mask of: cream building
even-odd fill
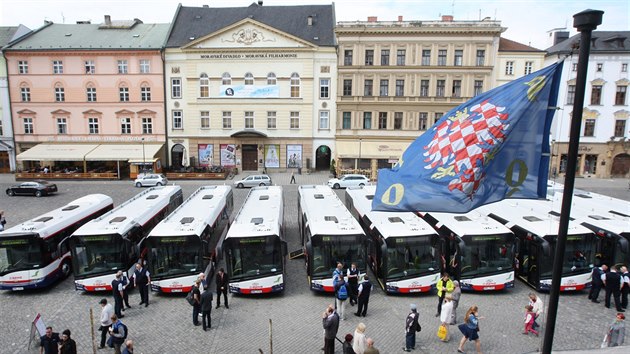
[[[170,165],[175,169],[191,165],[197,168],[208,169],[215,165],[249,171],[264,170],[284,170],[292,168],[328,169],[335,146],[336,107],[335,100],[337,70],[334,31],[334,9],[332,5],[314,6],[264,6],[260,3],[240,8],[178,7],[165,49],[165,70],[168,149]]]
[[[505,30],[499,22],[486,19],[479,21],[454,21],[452,16],[443,16],[441,21],[406,21],[400,16],[397,21],[380,21],[375,17],[369,17],[367,21],[339,22],[336,27],[339,57],[338,67],[336,152],[337,168],[343,173],[357,170],[375,179],[378,168],[391,167],[410,143],[423,133],[446,112],[479,94],[492,88],[494,84],[494,67],[501,33]]]
[[[544,67],[546,52],[505,38],[500,38],[495,75],[495,83],[494,88],[539,70]]]

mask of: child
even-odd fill
[[[533,311],[533,306],[529,305],[525,306],[526,311],[525,314],[525,331],[522,333],[526,335],[530,332],[534,333],[537,337],[539,334],[537,331],[533,329],[533,326],[535,318],[535,314]]]

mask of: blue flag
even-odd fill
[[[391,169],[379,169],[377,186],[372,206],[374,211],[415,211],[465,213],[479,206],[507,198],[545,198],[549,159],[549,133],[554,114],[562,68],[562,61],[482,94],[451,110],[408,147],[396,165]]]

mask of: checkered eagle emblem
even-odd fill
[[[435,179],[451,178],[448,187],[449,191],[459,190],[472,200],[485,175],[485,168],[489,160],[504,141],[509,124],[507,123],[508,115],[504,107],[498,107],[487,100],[479,104],[466,108],[462,111],[458,111],[452,116],[446,118],[440,123],[433,127],[433,138],[425,148],[424,157],[425,169],[432,169],[436,171],[430,178]]]

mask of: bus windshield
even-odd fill
[[[168,277],[176,275],[181,275],[203,271],[202,247],[200,238],[194,234],[189,236],[147,237],[145,246],[151,249],[149,256],[149,268],[153,279],[159,279],[162,277]]]
[[[587,273],[591,271],[595,261],[596,247],[597,241],[594,234],[582,234],[580,235],[568,235],[566,239],[565,252],[564,251],[562,274],[565,275]],[[555,249],[557,236],[554,236],[554,242],[550,243],[551,255],[548,257],[542,257],[545,259],[541,274],[542,277],[551,277],[553,269],[553,259],[555,256]]]
[[[460,275],[462,278],[471,277],[511,270],[513,266],[513,259],[514,255],[513,251],[514,239],[514,234],[508,234],[484,235],[467,235],[463,237],[463,241],[460,245],[459,250],[461,252],[460,265]]]
[[[336,235],[332,236],[314,236],[312,239],[312,246],[313,254],[311,259],[312,263],[312,277],[320,278],[331,277],[337,262],[342,262],[345,268],[349,268],[352,263],[356,263],[359,270],[365,271],[366,267],[365,261],[366,251],[364,241],[361,239],[362,235],[355,235],[343,236]]]
[[[232,238],[227,240],[227,251],[229,266],[231,273],[231,281],[244,280],[250,278],[258,278],[268,276],[275,274],[282,274],[283,270],[283,256],[282,247],[280,239],[277,235],[269,235],[271,236]]]
[[[128,242],[124,241],[119,234],[105,234],[103,235],[75,236],[70,237],[70,246],[73,257],[73,266],[75,276],[86,276],[102,274],[114,272],[118,270],[122,270],[127,262],[127,256]]]
[[[0,239],[0,275],[4,275],[11,272],[23,270],[36,269],[47,265],[42,263],[43,259],[42,254],[42,243],[40,238],[35,234],[27,234],[18,236],[2,236]]]
[[[387,250],[386,265],[387,279],[405,278],[439,271],[439,267],[437,251],[433,246],[431,236],[403,237],[386,238]]]

